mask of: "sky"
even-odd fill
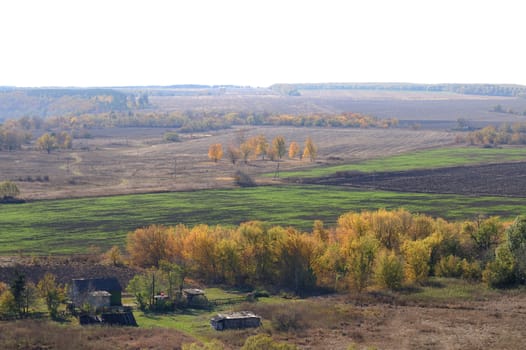
[[[0,2],[0,86],[36,87],[41,86],[119,86],[191,84],[268,86],[277,83],[367,82],[456,83],[479,83],[526,84],[526,57],[523,0],[439,0],[179,0],[10,0]]]

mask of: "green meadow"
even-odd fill
[[[253,220],[265,221],[275,225],[292,226],[309,232],[314,220],[323,220],[327,226],[334,225],[340,215],[349,211],[404,208],[415,213],[423,213],[452,220],[460,220],[472,218],[479,214],[500,216],[507,219],[526,213],[526,201],[522,198],[486,197],[470,197],[455,195],[370,191],[328,186],[292,186],[266,186],[251,188],[213,190],[74,199],[37,201],[20,204],[0,205],[0,254],[22,253],[27,254],[60,254],[85,252],[88,247],[95,246],[105,249],[111,246],[124,244],[127,233],[137,228],[152,224],[176,225],[180,223],[191,226],[198,224],[220,225],[237,225],[242,222]]]
[[[465,147],[451,147],[407,153],[383,158],[377,158],[365,161],[348,164],[334,166],[320,167],[299,171],[283,172],[279,175],[283,177],[315,177],[326,176],[337,172],[344,171],[377,172],[384,171],[401,171],[419,169],[425,169],[490,163],[495,162],[506,162],[511,161],[526,160],[526,148],[513,147],[495,148]]]

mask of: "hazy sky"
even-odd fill
[[[489,1],[453,0],[322,0],[318,1],[268,0],[121,0],[8,0],[0,2],[0,85],[31,86],[92,86],[196,84],[231,84],[266,86],[274,83],[325,82],[506,83],[526,84],[526,39],[524,1],[500,0]]]

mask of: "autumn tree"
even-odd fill
[[[230,144],[227,148],[226,154],[228,159],[234,166],[239,159],[240,159],[241,155],[241,154],[240,150],[236,147],[234,145]]]
[[[347,249],[347,276],[350,288],[359,292],[366,288],[372,275],[376,254],[378,250],[379,242],[375,238],[370,235],[365,235],[351,241]]]
[[[315,161],[315,160],[317,156],[317,147],[313,142],[311,137],[308,137],[305,142],[305,145],[303,153],[303,158],[309,158],[311,162]]]
[[[286,149],[285,138],[282,136],[276,136],[272,141],[272,148],[276,156],[280,159],[285,155],[287,151]]]
[[[374,275],[376,283],[381,287],[386,288],[393,290],[399,289],[402,285],[404,277],[403,263],[400,257],[396,255],[393,251],[389,251],[384,249],[379,254],[376,261],[374,271]]]
[[[295,142],[291,142],[289,146],[288,155],[288,157],[292,159],[296,157],[298,155],[300,148],[299,150],[299,145]]]
[[[44,150],[45,151],[49,154],[53,150],[57,148],[58,146],[56,137],[48,133],[44,133],[41,137],[37,139],[37,146],[40,150]]]
[[[261,156],[263,160],[267,154],[269,148],[269,144],[266,138],[263,134],[261,134],[256,137],[255,146],[255,153],[253,153],[257,156]]]
[[[424,282],[428,277],[430,268],[431,250],[429,243],[423,240],[412,241],[406,240],[402,245],[402,251],[405,263],[404,270],[406,279],[410,282]]]
[[[253,153],[253,149],[250,143],[249,142],[245,142],[240,145],[240,149],[239,149],[241,157],[243,160],[245,164],[247,164],[251,154]]]
[[[38,283],[37,288],[41,297],[43,298],[45,302],[51,317],[55,319],[58,315],[58,308],[65,299],[65,292],[63,287],[59,285],[56,281],[56,276],[50,273],[46,273],[42,279]]]
[[[113,245],[107,252],[103,254],[103,260],[107,263],[114,266],[120,266],[124,265],[124,259],[120,250],[119,246]]]
[[[518,216],[514,221],[510,227],[506,231],[506,240],[510,251],[514,258],[517,263],[517,268],[518,278],[521,283],[526,283],[526,216]]]
[[[317,254],[318,248],[317,243],[315,238],[309,235],[304,234],[289,228],[281,244],[281,252],[279,260],[280,264],[280,273],[282,284],[293,289],[295,293],[300,294],[305,291],[311,289],[315,286],[316,278],[312,266],[312,264]]]
[[[150,225],[150,226],[136,229],[135,231],[128,234],[127,239],[127,244],[126,248],[130,256],[130,260],[132,264],[143,267],[158,267],[162,260],[172,261],[176,253],[176,249],[177,245],[173,227],[166,227],[162,225]]]
[[[72,147],[72,140],[73,140],[71,135],[65,131],[61,131],[56,137],[56,142],[58,147],[62,149],[71,149]]]
[[[208,157],[216,163],[220,160],[221,160],[223,156],[223,152],[222,145],[218,143],[216,144],[214,144],[210,145],[208,153]]]

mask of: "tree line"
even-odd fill
[[[467,143],[471,145],[496,146],[499,145],[522,145],[526,144],[526,123],[522,122],[515,123],[505,123],[499,126],[490,125],[478,130],[467,133],[466,136],[458,135],[456,139],[457,143]]]
[[[254,160],[260,158],[265,160],[265,157],[273,161],[281,160],[286,154],[291,159],[298,157],[301,159],[309,159],[314,162],[318,153],[318,148],[314,143],[311,137],[307,137],[304,144],[303,153],[298,143],[293,141],[287,146],[284,136],[276,136],[270,143],[265,135],[261,134],[247,138],[244,136],[243,129],[238,134],[238,138],[230,143],[224,151],[223,145],[219,143],[209,145],[208,158],[217,163],[225,155],[232,164],[236,164],[241,159],[246,165],[250,159]]]
[[[181,132],[186,133],[225,129],[237,125],[278,125],[317,127],[372,128],[384,128],[395,127],[399,124],[397,119],[381,119],[368,115],[357,113],[324,114],[302,115],[239,112],[209,111],[200,112],[192,111],[181,111],[167,112],[130,110],[126,112],[116,111],[101,113],[88,113],[66,116],[51,116],[44,119],[37,117],[29,117],[25,116],[18,119],[9,119],[4,122],[21,130],[58,129],[78,132],[84,129],[112,127],[158,127],[177,128]]]
[[[287,289],[299,294],[319,288],[336,291],[361,291],[372,285],[388,289],[396,289],[408,284],[425,282],[430,276],[456,277],[472,281],[483,281],[492,286],[500,287],[526,283],[526,217],[518,217],[513,223],[502,223],[498,217],[478,218],[472,221],[452,222],[419,214],[413,214],[403,209],[389,211],[383,209],[376,211],[350,212],[340,216],[335,227],[326,229],[321,221],[315,221],[311,233],[301,232],[292,227],[272,226],[264,222],[256,221],[243,223],[236,227],[198,225],[191,228],[184,225],[171,226],[153,225],[137,229],[128,234],[126,248],[131,265],[162,270],[167,263],[177,275],[179,285],[187,276],[209,283],[218,283],[235,286],[265,286]]]
[[[44,303],[50,315],[53,319],[59,318],[59,306],[65,301],[67,287],[56,282],[56,276],[50,273],[46,273],[36,284],[27,280],[25,275],[17,272],[9,285],[0,281],[0,317],[24,317],[31,314],[31,310],[37,307],[40,303]]]

